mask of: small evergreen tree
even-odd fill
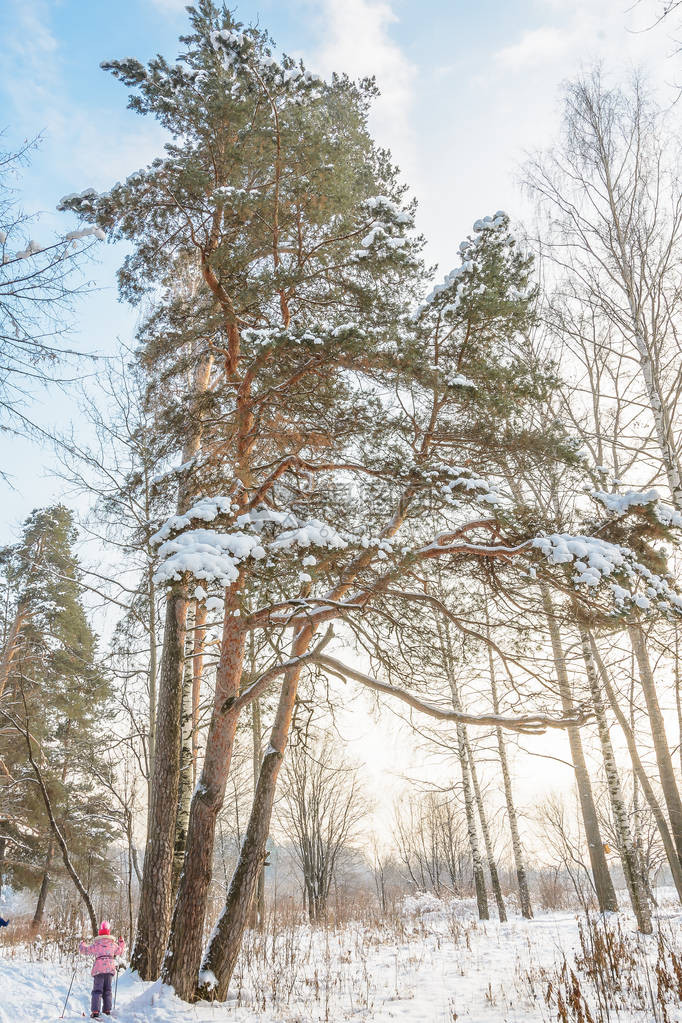
[[[6,597],[5,622],[21,621],[1,706],[3,720],[0,743],[2,802],[8,817],[8,833],[12,846],[7,877],[16,886],[40,887],[34,925],[41,923],[56,847],[45,804],[27,757],[26,732],[30,735],[33,753],[47,787],[53,814],[68,845],[74,865],[93,877],[107,877],[106,851],[109,838],[105,806],[99,805],[91,767],[95,762],[101,774],[100,754],[103,721],[108,714],[109,682],[97,664],[96,640],[83,607],[72,513],[62,505],[34,511],[26,520],[20,542],[2,552]]]

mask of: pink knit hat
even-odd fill
[[[99,930],[99,935],[109,935],[111,928],[110,922],[106,920],[103,920],[100,925]]]

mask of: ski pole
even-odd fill
[[[75,965],[72,975],[71,980],[67,994],[62,1013],[59,1018],[63,1020],[65,1013],[66,1009],[70,995],[77,968]]]
[[[114,996],[113,1003],[113,1008],[116,1008],[117,990],[119,972],[122,967],[122,964],[117,964],[115,982]]]

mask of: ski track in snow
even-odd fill
[[[547,1006],[535,1003],[524,977],[527,969],[551,966],[577,944],[577,917],[575,913],[541,913],[531,922],[516,917],[506,924],[475,922],[471,916],[427,911],[407,922],[406,940],[381,943],[380,933],[355,923],[335,932],[300,927],[297,942],[301,949],[314,951],[294,967],[297,973],[293,996],[285,1003],[260,1011],[254,1008],[254,976],[243,976],[240,1006],[233,991],[227,1003],[187,1005],[159,982],[145,984],[128,972],[120,976],[115,1018],[121,1023],[314,1023],[353,1020],[359,1023],[453,1023],[540,1023],[548,1018]],[[59,1019],[74,966],[43,961],[30,962],[20,950],[0,947],[0,1023],[26,1023]],[[65,1019],[73,1021],[89,1016],[90,977],[85,959],[78,969]],[[678,929],[682,919],[678,913],[664,916]],[[627,1018],[642,1023],[651,1017],[638,1013]],[[325,1007],[325,981],[329,977],[328,1016]],[[670,1022],[682,1020],[682,1016],[670,1010]],[[625,930],[632,926],[630,919],[622,918]],[[271,969],[283,968],[278,962]]]

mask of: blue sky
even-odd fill
[[[345,70],[354,75],[375,73],[383,93],[373,115],[373,128],[382,144],[389,145],[420,202],[420,226],[429,240],[428,255],[446,272],[455,261],[456,246],[477,217],[504,207],[516,218],[528,214],[514,177],[525,150],[548,145],[557,128],[560,82],[597,59],[615,73],[642,64],[664,91],[677,76],[680,63],[666,30],[639,31],[654,21],[655,0],[644,0],[633,9],[630,0],[343,0],[246,0],[235,7],[243,21],[259,20],[287,52],[302,56],[313,71]],[[183,3],[173,0],[23,0],[4,0],[0,7],[3,58],[0,73],[0,122],[8,146],[42,133],[43,141],[21,183],[25,207],[43,213],[36,237],[74,226],[53,209],[62,194],[92,186],[100,191],[153,158],[163,141],[157,127],[127,110],[125,89],[99,68],[100,60],[130,55],[144,59],[157,51],[173,56],[187,21]],[[137,314],[117,301],[114,274],[124,254],[120,247],[102,244],[97,262],[87,269],[95,289],[76,306],[74,343],[85,351],[112,352],[118,338],[130,342]],[[4,485],[0,543],[10,539],[27,511],[60,495],[60,483],[49,476],[53,453],[27,441],[13,440],[2,462],[11,468],[13,488]],[[79,426],[78,404],[71,393],[38,394],[32,413],[43,425]],[[96,373],[96,365],[83,364],[80,375]]]

